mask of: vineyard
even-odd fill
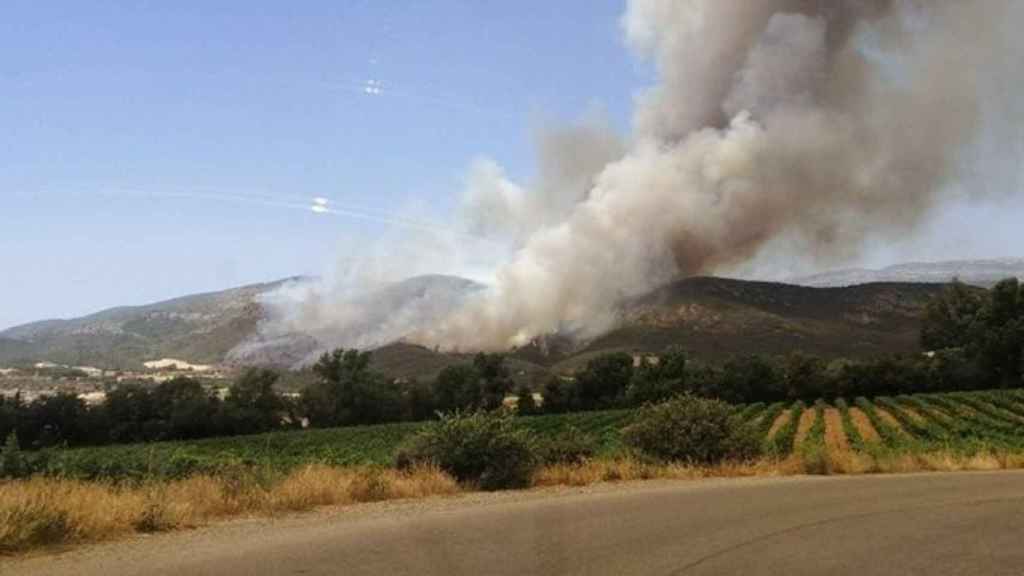
[[[951,453],[1024,453],[1024,390],[930,394],[845,400],[746,405],[738,408],[739,417],[754,427],[764,439],[765,451],[771,458],[784,459],[796,454],[808,460],[843,453],[862,455],[868,458],[897,454]],[[388,464],[396,447],[423,425],[414,423],[298,431],[184,442],[171,442],[46,451],[40,455],[37,469],[46,474],[88,479],[103,478],[177,478],[200,472],[220,472],[244,465],[282,472],[311,462],[337,466]],[[555,438],[573,427],[596,441],[598,458],[613,458],[624,453],[621,431],[637,413],[632,410],[609,411],[525,417],[520,421],[540,438]]]

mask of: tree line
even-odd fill
[[[257,433],[303,426],[328,427],[429,420],[439,412],[499,408],[510,394],[517,396],[519,414],[557,413],[641,406],[685,394],[739,403],[826,399],[1024,386],[1024,290],[1016,280],[1006,280],[988,291],[954,283],[926,306],[921,324],[921,354],[885,357],[869,361],[828,360],[796,352],[784,357],[742,356],[715,365],[690,360],[683,349],[673,348],[656,357],[636,357],[627,353],[606,354],[593,359],[571,376],[554,376],[538,388],[543,401],[537,402],[530,387],[515,387],[503,355],[480,353],[469,363],[446,367],[430,382],[394,380],[370,369],[370,352],[342,349],[324,354],[311,369],[314,379],[296,398],[285,397],[274,390],[279,374],[261,368],[246,371],[232,384],[224,398],[190,378],[177,378],[155,386],[125,385],[109,391],[105,403],[90,407],[75,395],[64,393],[25,402],[18,397],[0,399],[0,437],[15,433],[22,447],[30,448],[189,439]]]

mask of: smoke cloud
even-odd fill
[[[332,297],[329,290],[299,298],[299,306],[278,307],[279,331],[313,333],[322,342],[369,345],[400,338],[451,350],[505,349],[554,333],[590,338],[615,325],[617,303],[679,277],[770,266],[775,262],[800,262],[816,268],[854,260],[867,243],[882,243],[908,235],[949,198],[1005,192],[974,184],[986,176],[964,163],[1002,145],[978,145],[982,129],[1005,138],[1020,138],[1021,109],[1014,96],[1024,73],[1017,61],[1022,42],[1012,29],[1024,17],[1024,3],[1011,0],[629,0],[621,23],[628,46],[640,57],[654,61],[658,82],[636,98],[632,134],[624,140],[599,121],[541,133],[537,178],[529,186],[513,183],[495,161],[480,158],[469,170],[462,214],[469,231],[504,243],[501,261],[487,289],[447,292],[435,306],[427,289],[393,319],[375,314],[365,299]],[[380,260],[404,272],[406,261]],[[353,301],[363,309],[352,315]]]
[[[958,185],[960,154],[974,142],[985,113],[996,114],[1013,100],[1011,93],[992,94],[991,64],[1015,48],[1009,23],[1020,21],[1021,4],[1012,0],[951,1],[843,0],[631,0],[622,21],[630,47],[655,61],[660,81],[637,99],[632,138],[627,151],[599,168],[587,160],[560,170],[580,142],[570,142],[568,152],[550,154],[553,174],[570,174],[573,184],[562,187],[559,178],[529,191],[506,180],[496,164],[479,165],[467,200],[479,225],[521,238],[521,249],[497,271],[495,284],[442,321],[417,331],[413,338],[426,343],[460,349],[512,347],[555,332],[591,337],[613,324],[615,303],[678,277],[726,270],[760,257],[768,248],[819,265],[841,262],[857,255],[867,239],[897,238],[911,231]],[[593,184],[581,193],[578,183]],[[603,160],[600,153],[581,157]]]

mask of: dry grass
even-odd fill
[[[880,442],[880,437],[865,414],[858,408],[854,407],[850,407],[850,413],[852,421],[865,442],[873,444]]]
[[[778,430],[785,426],[789,419],[791,414],[791,410],[785,410],[777,416],[775,420],[772,424],[767,434],[767,439],[775,438],[774,437]]]
[[[824,416],[826,429],[825,434],[825,441],[827,449],[831,453],[838,453],[847,452],[851,449],[843,427],[841,413],[836,408],[826,408]]]
[[[308,466],[269,483],[255,476],[197,477],[179,481],[129,486],[45,478],[0,482],[0,554],[16,553],[48,546],[105,540],[137,532],[149,532],[197,527],[222,518],[303,511],[323,506],[341,506],[364,502],[448,495],[465,490],[446,474],[430,468],[401,472],[389,469],[334,468],[323,466]],[[628,457],[612,460],[594,460],[579,464],[550,465],[535,472],[533,486],[584,486],[598,483],[660,479],[687,480],[716,477],[783,476],[797,474],[848,474],[983,470],[1024,468],[1024,454],[985,453],[964,455],[951,452],[866,454],[840,448],[837,439],[812,454],[805,451],[781,460],[768,459],[706,467],[654,463]]]
[[[593,460],[577,465],[558,464],[543,468],[534,475],[533,485],[538,487],[547,486],[584,486],[599,483],[658,479],[691,480],[703,478],[720,477],[776,476],[787,473],[778,463],[766,460],[750,462],[732,462],[710,467],[702,467],[679,464],[662,464],[646,462],[627,457],[613,460]]]
[[[897,419],[890,413],[884,409],[876,406],[875,410],[881,420],[887,425],[898,432],[902,436],[906,437],[910,436]]]
[[[252,478],[218,478],[201,476],[179,481],[130,487],[78,481],[42,478],[0,483],[0,553],[14,553],[43,546],[104,540],[136,532],[150,532],[197,527],[219,518],[309,510],[313,507],[452,494],[461,490],[452,478],[435,469],[421,469],[408,472],[374,469],[345,469],[311,466],[296,471],[266,488]]]
[[[794,445],[798,446],[802,445],[808,433],[815,421],[817,412],[815,408],[811,407],[811,408],[804,410],[798,423],[797,432],[794,439]]]

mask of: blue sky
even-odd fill
[[[411,200],[431,207],[441,218],[452,209],[470,160],[482,153],[500,160],[515,177],[528,177],[533,167],[531,136],[542,123],[571,121],[586,109],[599,105],[618,129],[627,130],[632,92],[645,81],[645,72],[623,47],[618,27],[620,0],[580,0],[507,2],[436,1],[303,1],[49,2],[8,0],[0,8],[0,267],[5,271],[0,304],[0,328],[40,318],[73,316],[116,305],[138,303],[291,275],[320,273],[332,263],[332,248],[340,241],[383,234],[383,225],[213,196],[260,195],[308,204],[310,197],[325,196],[337,204],[390,213]],[[382,87],[378,95],[364,93],[370,80]]]
[[[627,134],[633,95],[654,80],[651,70],[634,59],[623,44],[618,22],[625,0],[524,0],[517,2],[370,0],[275,2],[260,0],[88,1],[5,0],[0,11],[0,328],[43,318],[77,316],[111,306],[144,303],[195,292],[330,270],[341,254],[393,232],[379,222],[313,214],[308,208],[314,197],[329,197],[333,206],[393,214],[414,203],[441,221],[451,218],[471,161],[482,155],[497,159],[517,181],[528,181],[534,167],[533,138],[540,126],[574,121],[589,110],[600,109],[616,129]],[[1023,200],[1010,198],[1024,183],[1017,152],[997,150],[975,164],[1008,193],[1004,202],[979,207],[960,203],[942,208],[926,228],[901,244],[869,245],[864,264],[881,266],[897,261],[1021,255]],[[993,164],[1009,176],[1003,181],[991,176]]]

